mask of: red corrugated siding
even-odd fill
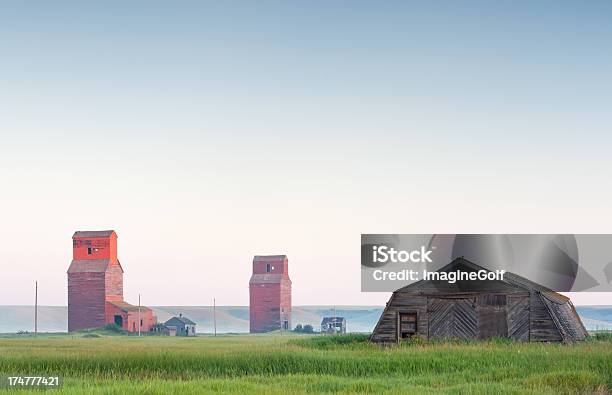
[[[94,273],[86,272],[84,273],[72,273],[68,274],[68,331],[75,331],[83,329],[101,327],[105,325],[105,288],[104,273]]]
[[[141,311],[140,316],[142,323],[141,332],[145,332],[149,331],[156,322],[156,318],[153,314],[151,310],[147,310],[145,311]],[[138,332],[138,311],[130,311],[128,314],[128,330]]]
[[[105,277],[105,281],[106,295],[105,300],[122,301],[123,299],[123,273],[118,263],[116,262],[112,263],[112,261],[106,271]]]
[[[266,264],[270,264],[270,274],[283,274],[276,283],[267,281],[264,283],[257,283],[256,276],[251,279],[249,288],[250,298],[250,332],[255,333],[267,332],[281,329],[281,321],[288,321],[289,330],[291,327],[291,282],[288,275],[288,262],[286,258],[276,260],[272,261],[268,260],[260,260],[256,258],[253,263],[253,274],[263,274],[267,272]]]
[[[122,328],[131,332],[138,332],[138,320],[139,314],[137,310],[126,312],[111,303],[106,303],[106,322],[113,323],[115,315],[121,315],[123,323]],[[140,318],[142,322],[141,332],[148,332],[157,323],[157,319],[153,314],[152,310],[146,309],[143,308],[140,313]]]
[[[89,238],[77,237],[73,238],[73,260],[99,259],[109,259],[115,261],[117,260],[117,238],[115,234],[108,237],[101,237]],[[88,253],[88,248],[91,248],[91,254]]]
[[[291,282],[287,279],[282,282],[280,292],[281,292],[280,299],[280,306],[282,307],[281,312],[281,320],[285,320],[288,321],[288,325],[290,330],[292,327],[291,312],[292,308],[291,291]]]
[[[128,328],[127,323],[128,321],[127,312],[124,312],[116,306],[110,303],[106,303],[106,307],[105,311],[106,315],[106,322],[109,323],[115,323],[114,319],[115,315],[120,315],[122,318],[122,328],[127,330]]]

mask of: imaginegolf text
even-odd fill
[[[377,281],[407,281],[405,280],[416,281],[422,280],[431,281],[446,281],[451,284],[460,281],[475,281],[479,280],[496,281],[504,281],[505,270],[488,271],[484,270],[466,272],[460,270],[448,272],[441,272],[424,270],[420,272],[416,270],[408,269],[397,271],[385,271],[378,269],[373,272],[373,278]]]

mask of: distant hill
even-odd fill
[[[160,322],[165,321],[173,316],[182,314],[196,322],[198,333],[209,333],[213,331],[213,306],[158,306],[152,307]],[[371,332],[383,310],[381,306],[336,306],[335,315],[345,317],[347,321],[347,332]],[[0,306],[0,333],[12,333],[22,330],[33,331],[34,306]],[[222,333],[245,333],[249,331],[249,311],[247,306],[217,306],[217,332]],[[67,306],[39,306],[39,332],[67,332]],[[576,306],[577,310],[587,329],[592,330],[607,329],[612,331],[612,306]],[[334,316],[334,308],[330,306],[293,306],[292,324],[311,324],[317,331],[323,316]]]
[[[0,333],[7,333],[16,332],[20,330],[24,330],[33,331],[34,325],[34,306],[0,306]],[[39,306],[38,315],[39,330],[42,332],[63,332],[67,331],[67,306]]]
[[[576,309],[584,324],[587,330],[612,330],[612,306],[576,306]]]

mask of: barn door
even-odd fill
[[[464,339],[475,338],[477,335],[477,317],[474,298],[462,298],[458,299],[452,298],[428,298],[428,330],[430,339],[457,338]]]
[[[485,294],[478,297],[478,305],[477,309],[479,326],[478,329],[478,335],[480,339],[487,339],[495,337],[507,337],[508,333],[507,314],[506,310],[507,300],[506,295],[489,294]]]
[[[529,314],[529,296],[514,296],[508,297],[507,304],[507,315],[508,337],[523,341],[529,341],[529,323],[530,319]]]

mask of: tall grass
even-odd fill
[[[156,337],[140,338],[118,336],[98,338],[0,339],[0,374],[59,374],[67,379],[65,392],[75,391],[113,393],[113,388],[129,391],[148,388],[147,393],[157,393],[155,389],[144,383],[157,382],[160,388],[184,389],[196,393],[199,386],[213,392],[217,385],[221,392],[262,391],[277,392],[422,392],[433,391],[444,392],[581,393],[597,392],[608,393],[612,387],[612,342],[608,339],[591,341],[573,345],[553,344],[483,342],[421,344],[417,346],[381,348],[366,342],[363,335],[301,337],[303,336],[243,336],[189,339]]]
[[[290,340],[289,343],[303,347],[319,349],[328,349],[342,347],[353,347],[359,345],[369,345],[368,340],[370,335],[364,334],[346,334],[342,335],[323,335],[311,336],[303,338]]]
[[[594,341],[599,342],[603,341],[612,342],[612,332],[606,331],[602,331],[598,332],[595,332],[590,334],[588,341]]]

